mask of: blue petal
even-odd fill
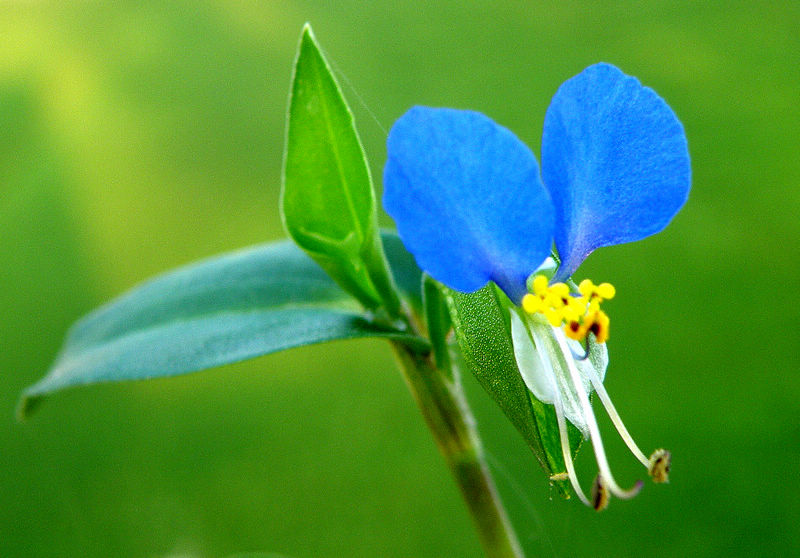
[[[549,254],[553,228],[553,208],[539,177],[538,164],[533,154],[515,135],[480,113],[447,109],[413,107],[394,124],[388,138],[388,159],[384,172],[384,207],[396,222],[399,235],[422,269],[449,287],[462,292],[473,292],[491,280],[498,284],[511,299],[518,303],[526,291],[525,280]]]
[[[669,106],[651,89],[609,64],[595,64],[564,83],[556,93],[546,113],[542,142],[542,175],[556,210],[555,241],[562,263],[556,278],[563,279],[571,275],[595,248],[638,240],[661,231],[684,204],[690,188],[690,163],[686,138],[681,124]]]

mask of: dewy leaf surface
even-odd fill
[[[395,313],[398,303],[379,240],[375,198],[368,166],[354,123],[352,114],[310,29],[307,25],[302,33],[295,65],[289,105],[282,196],[282,214],[287,231],[299,246],[305,250],[344,288],[369,308],[386,305],[391,313]]]
[[[59,355],[46,376],[24,392],[20,412],[24,414],[34,401],[46,394],[71,386],[101,382],[173,376],[244,360],[294,347],[333,340],[366,337],[384,337],[412,343],[426,343],[418,338],[368,320],[351,297],[343,291],[306,255],[289,241],[244,249],[220,256],[167,273],[142,284],[85,317],[73,326]],[[387,234],[385,239],[387,250],[403,273],[397,275],[412,305],[419,306],[421,274],[396,236]]]

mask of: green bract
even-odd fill
[[[566,471],[559,439],[556,415],[552,405],[545,405],[532,396],[521,376],[516,361],[509,320],[509,309],[511,303],[494,284],[490,284],[474,293],[465,294],[445,288],[458,343],[466,363],[481,385],[500,407],[523,437],[549,476]],[[580,432],[570,423],[569,436],[574,455],[578,451],[582,438]],[[561,491],[568,493],[569,482],[554,481]]]

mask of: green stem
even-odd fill
[[[481,444],[474,425],[475,421],[469,408],[458,377],[454,376],[453,381],[434,366],[429,355],[421,355],[399,343],[392,344],[409,387],[459,487],[477,528],[481,544],[489,558],[524,558],[523,553],[500,499],[483,455]]]

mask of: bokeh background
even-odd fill
[[[461,500],[384,345],[373,340],[307,348],[175,379],[75,389],[52,398],[24,425],[13,420],[18,393],[45,373],[70,322],[144,278],[200,257],[283,236],[277,206],[286,99],[296,41],[303,22],[310,21],[344,85],[376,177],[382,173],[386,129],[413,103],[481,110],[512,129],[538,153],[543,114],[558,85],[594,61],[610,61],[657,90],[683,119],[689,139],[694,173],[691,200],[665,232],[644,242],[602,250],[591,257],[580,274],[614,282],[620,295],[609,306],[614,325],[607,385],[629,427],[645,450],[664,445],[675,453],[671,485],[647,487],[634,502],[616,502],[600,515],[554,493],[520,438],[475,384],[468,384],[503,495],[530,556],[781,556],[797,550],[800,503],[799,309],[800,215],[800,4],[793,2],[272,2],[1,2],[0,15],[0,556],[216,557],[255,549],[293,556],[479,557],[480,549]],[[614,471],[629,482],[643,474],[605,420]],[[583,451],[577,464],[587,484],[593,473],[591,452]]]

